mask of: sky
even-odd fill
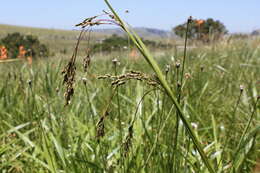
[[[251,32],[256,29],[260,29],[260,0],[110,0],[111,4],[128,23],[134,27],[147,27],[170,30],[175,26],[184,22],[190,16],[199,19],[205,19],[210,17],[219,20],[224,23],[224,24],[230,32]],[[1,0],[0,13],[0,24],[6,24],[27,26],[40,27],[55,29],[75,29],[73,26],[86,18],[102,13],[102,10],[108,9],[103,0],[23,0]],[[129,9],[129,13],[124,12]]]

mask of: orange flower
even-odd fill
[[[7,48],[6,50],[5,46],[0,46],[0,59],[7,59]]]
[[[196,20],[196,24],[198,25],[202,25],[205,21],[201,19],[200,20]]]

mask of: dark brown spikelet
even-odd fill
[[[107,108],[105,112],[102,116],[101,116],[99,121],[98,122],[96,126],[96,136],[98,143],[100,139],[101,138],[105,136],[105,126],[104,122],[105,118],[109,115],[109,112]]]
[[[67,66],[66,66],[62,72],[64,78],[63,81],[63,85],[66,85],[66,90],[64,94],[65,100],[65,105],[68,105],[74,93],[74,89],[73,87],[75,80],[76,69],[75,64],[71,61],[70,61]]]
[[[156,77],[157,76],[153,76],[136,71],[130,71],[130,72],[116,76],[115,76],[108,74],[102,76],[98,76],[98,79],[108,79],[112,80],[111,85],[114,86],[118,87],[119,86],[124,85],[127,81],[131,80],[135,80],[142,81],[151,86],[155,87],[159,87],[161,85]]]
[[[123,144],[124,152],[124,157],[127,157],[130,150],[132,146],[133,131],[133,126],[131,125],[128,129],[128,135],[127,135],[125,140]]]
[[[80,33],[79,38],[78,38],[76,46],[72,56],[70,60],[63,70],[62,72],[63,76],[63,85],[66,85],[66,90],[64,94],[65,98],[65,106],[69,104],[72,97],[74,93],[74,86],[76,71],[76,67],[75,63],[77,55],[79,44],[81,39],[84,32],[84,28]]]
[[[103,116],[102,116],[97,124],[96,138],[99,140],[100,137],[104,137],[105,133],[104,128],[105,128],[104,121],[105,117]]]
[[[193,21],[192,16],[190,16],[187,21],[189,23],[191,23]]]
[[[84,28],[85,27],[89,25],[91,25],[92,21],[98,17],[99,16],[95,16],[87,18],[82,22],[80,23],[75,25],[76,27],[80,26]]]
[[[87,55],[83,60],[83,64],[84,72],[88,72],[87,71],[90,65],[91,59],[89,52]]]

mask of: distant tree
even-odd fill
[[[121,37],[115,34],[113,34],[113,35],[103,40],[99,43],[94,44],[92,47],[92,51],[95,52],[103,51],[106,52],[110,52],[115,51],[122,50],[129,47],[131,48],[134,47],[134,44],[128,39],[124,37]],[[160,48],[164,49],[171,46],[172,45],[167,45],[163,43],[159,42],[152,41],[150,40],[146,40],[142,39],[145,44],[150,47],[155,48]]]
[[[0,41],[8,50],[8,56],[13,58],[17,58],[19,53],[19,47],[22,46],[25,48],[26,52],[26,56],[39,57],[48,57],[49,55],[49,51],[46,45],[40,43],[40,42],[36,36],[28,35],[25,36],[20,34],[21,33],[16,32],[16,33],[9,34]]]
[[[190,24],[190,27],[187,34],[188,38],[192,39],[196,39],[205,41],[209,41],[210,39],[211,38],[215,40],[219,39],[220,37],[228,32],[224,24],[219,21],[220,20],[215,20],[211,18],[209,18],[205,20],[201,20],[193,19]],[[179,36],[181,37],[185,37],[186,33],[186,29],[187,23],[185,23],[180,25],[179,25],[174,28],[173,29],[174,33]]]
[[[256,36],[260,35],[260,29],[258,30],[254,30],[251,34],[252,36]]]

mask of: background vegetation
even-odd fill
[[[129,40],[129,38],[120,36],[113,34],[113,35],[103,40],[99,43],[94,44],[91,49],[94,52],[109,52],[118,51],[127,50],[131,49],[135,47],[132,41]],[[158,49],[162,50],[167,48],[171,48],[172,46],[172,45],[154,41],[148,40],[144,40],[143,38],[143,42],[149,47],[153,49]]]
[[[58,54],[57,57],[36,61],[32,66],[19,62],[12,64],[0,64],[1,73],[0,94],[0,169],[4,172],[83,172],[144,172],[207,172],[206,167],[202,164],[201,159],[181,124],[180,129],[178,150],[174,150],[174,137],[176,130],[176,112],[168,98],[164,93],[141,81],[132,80],[121,86],[118,90],[118,97],[111,98],[113,91],[110,79],[104,80],[97,79],[98,75],[115,74],[115,67],[112,60],[116,55],[108,55],[101,57],[95,57],[91,63],[88,73],[83,73],[82,58],[78,58],[75,90],[75,94],[69,106],[64,108],[65,101],[63,95],[62,78],[60,73],[65,64]],[[260,154],[259,122],[260,118],[259,105],[255,107],[256,102],[259,92],[260,60],[260,41],[256,39],[236,40],[231,39],[217,44],[189,50],[187,62],[186,76],[184,80],[183,97],[181,101],[184,112],[201,142],[204,150],[215,168],[221,172],[230,172],[232,166],[230,161],[236,158],[240,172],[251,172]],[[176,64],[181,61],[182,53],[173,49],[166,52],[164,56],[157,57],[160,67],[165,70],[166,64],[170,65],[167,79],[172,88],[176,88],[178,71]],[[121,64],[116,67],[117,74],[124,74],[132,70],[139,71],[152,76],[153,74],[148,65],[141,59],[133,61],[125,54],[117,53],[117,57]],[[129,125],[135,115],[137,116],[133,129],[132,141],[126,156],[123,156],[126,150],[121,147],[129,132]],[[108,105],[110,113],[104,122],[104,137],[97,139],[97,125]],[[253,112],[253,118],[247,134],[238,148],[240,140]],[[239,86],[243,84],[243,93]]]
[[[11,58],[17,58],[19,55],[19,47],[22,46],[23,46],[25,51],[26,51],[25,56],[40,57],[48,57],[49,55],[49,50],[46,45],[40,43],[40,42],[36,36],[30,35],[21,35],[21,34],[17,32],[15,33],[9,34],[5,37],[1,39],[0,43],[7,48],[8,52],[8,56]]]
[[[173,30],[175,33],[177,35],[184,38],[186,36],[186,32],[187,32],[188,38],[193,39],[201,40],[207,42],[208,42],[211,40],[217,40],[221,38],[221,36],[222,36],[228,32],[224,24],[219,21],[220,20],[215,20],[211,18],[209,18],[205,20],[199,19],[201,20],[195,19],[190,19],[190,27],[188,31],[186,31],[186,28],[187,22],[183,24],[177,26],[173,28]]]
[[[78,25],[84,28],[109,21],[121,27],[127,34],[130,39],[114,36],[100,40],[99,45],[107,46],[108,53],[102,51],[98,54],[91,54],[87,51],[85,56],[77,56],[78,46],[82,45],[82,50],[89,50],[95,43],[90,44],[90,35],[85,37],[83,31],[78,38],[78,41],[70,59],[66,59],[66,55],[64,51],[54,57],[36,60],[33,64],[24,62],[11,61],[1,61],[0,67],[4,72],[0,76],[5,81],[0,84],[0,158],[0,170],[4,172],[124,172],[201,172],[209,173],[236,172],[256,172],[260,145],[259,79],[260,71],[259,67],[260,41],[258,37],[245,37],[241,35],[223,38],[217,42],[206,39],[207,45],[200,42],[188,47],[187,40],[192,37],[194,23],[189,19],[185,34],[184,51],[176,45],[167,49],[160,49],[163,54],[156,52],[152,55],[138,36],[122,22],[110,5],[107,0],[105,1],[112,13],[106,13],[108,18],[103,19],[104,15],[86,19]],[[134,59],[128,51],[119,51],[121,47],[132,48],[131,39],[145,59],[140,59],[138,53]],[[83,38],[83,45],[78,42]],[[145,44],[156,44],[150,41]],[[221,34],[216,30],[216,35]],[[201,39],[200,35],[195,36]]]

